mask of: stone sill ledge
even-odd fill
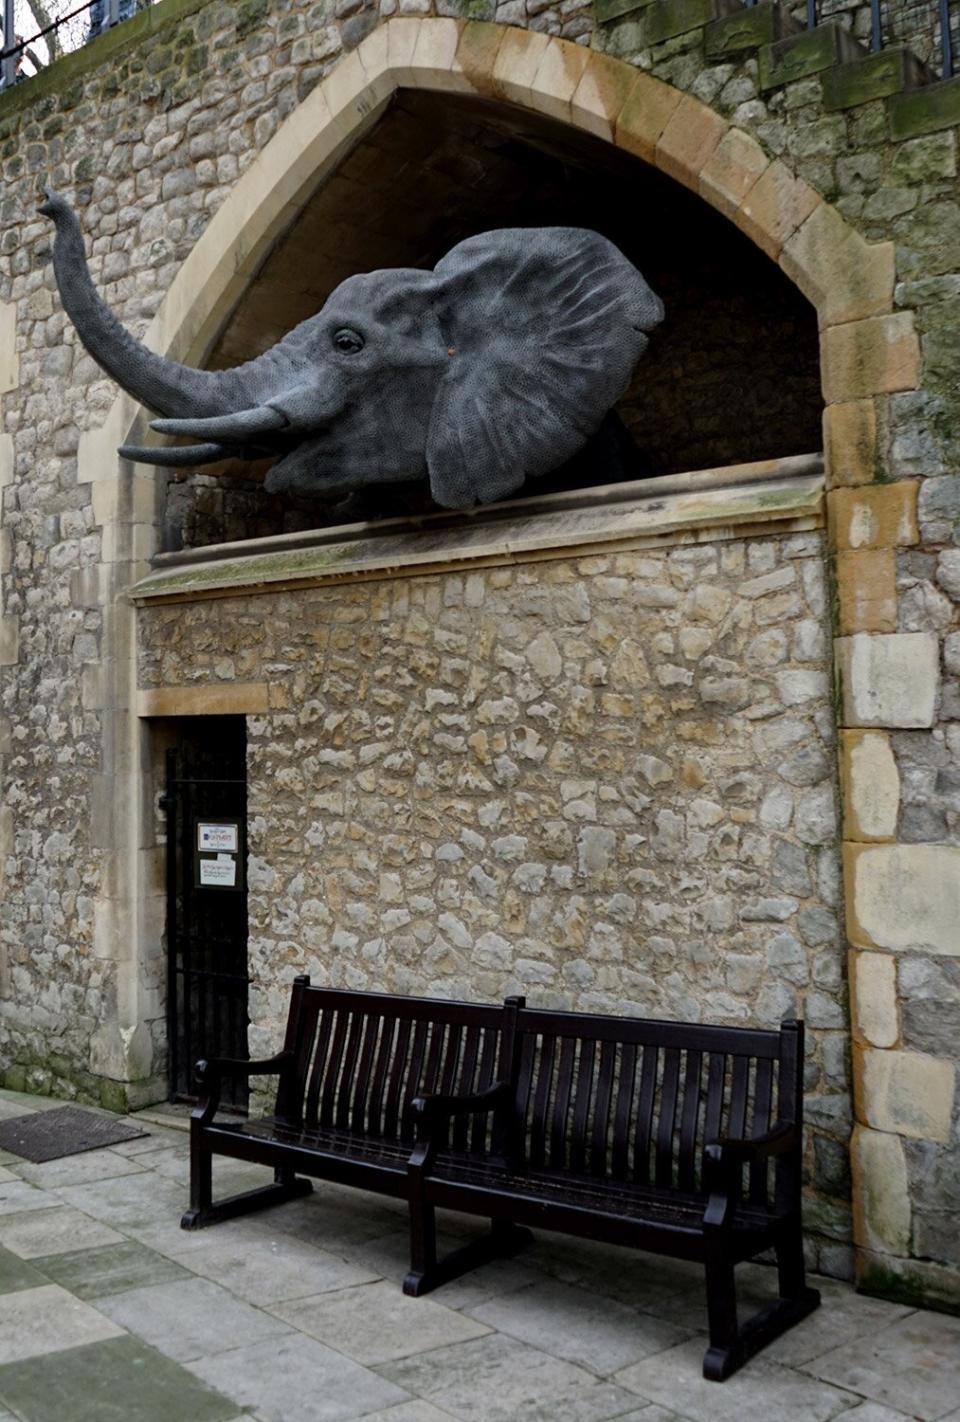
[[[466,513],[429,515],[419,519],[354,525],[157,556],[153,572],[129,590],[134,602],[180,601],[256,592],[276,592],[337,582],[423,575],[477,567],[571,557],[819,528],[823,526],[823,458],[818,454],[681,474],[494,505]]]

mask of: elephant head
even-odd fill
[[[49,191],[40,210],[55,222],[54,268],[64,307],[89,353],[125,390],[163,417],[152,422],[154,431],[201,441],[192,445],[155,448],[121,447],[122,456],[156,465],[185,466],[225,459],[279,457],[266,476],[268,491],[318,495],[427,476],[436,503],[456,509],[508,497],[530,477],[546,473],[572,458],[596,431],[627,386],[650,331],[663,319],[663,305],[631,263],[602,235],[575,228],[508,229],[483,233],[457,244],[432,270],[390,269],[350,277],[332,292],[322,309],[256,359],[226,371],[202,371],[159,357],[134,339],[106,307],[89,278],[79,220],[63,198]]]

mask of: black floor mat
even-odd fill
[[[0,1150],[6,1150],[34,1163],[38,1163],[135,1139],[150,1133],[122,1123],[118,1120],[73,1106],[62,1106],[0,1121]]]

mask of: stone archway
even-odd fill
[[[702,103],[621,61],[561,40],[511,27],[446,19],[393,19],[377,28],[322,81],[282,125],[235,187],[180,270],[145,338],[152,349],[183,360],[201,361],[215,335],[277,236],[360,136],[373,126],[397,89],[407,87],[477,95],[547,114],[633,153],[704,198],[778,263],[816,308],[820,328],[831,538],[838,557],[838,663],[844,671],[844,724],[864,726],[855,704],[859,634],[894,631],[871,591],[878,535],[862,532],[866,523],[909,516],[895,485],[879,491],[884,506],[856,490],[874,480],[878,459],[875,399],[919,385],[920,357],[912,313],[893,310],[894,252],[892,243],[870,244],[784,163],[768,156],[754,138]],[[102,703],[112,706],[113,795],[117,816],[129,820],[128,846],[139,844],[135,797],[130,792],[141,756],[136,718],[133,617],[121,598],[152,546],[156,491],[152,478],[117,467],[116,446],[134,435],[142,417],[135,403],[121,395],[104,425],[81,440],[78,477],[94,484],[98,520],[116,530],[107,561],[111,686]],[[102,907],[99,932],[122,959],[124,943],[143,940],[143,903],[149,899],[149,869],[130,847]],[[118,1039],[103,1040],[103,1060],[113,1075],[134,1074],[137,964],[128,960]],[[861,753],[862,730],[842,735],[842,774],[847,800],[868,799],[873,762]],[[857,1157],[856,1184],[862,1203],[891,1164],[873,1136]],[[847,899],[854,943],[864,944],[856,886],[860,846],[850,845]],[[870,1092],[885,1090],[882,1071],[859,1076],[858,1118],[872,1124]],[[884,673],[909,685],[910,664],[893,661]]]

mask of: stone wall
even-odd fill
[[[332,985],[494,1000],[521,991],[537,1004],[767,1027],[797,1013],[808,1023],[810,1224],[829,1272],[849,1272],[848,1029],[841,922],[823,536],[802,534],[319,589],[146,608],[140,613],[141,683],[147,688],[266,682],[271,712],[248,718],[251,1055],[268,1054],[282,1033],[289,980],[299,970]]]
[[[471,26],[463,42],[486,94],[595,124],[729,214],[819,305],[840,692],[848,940],[853,952],[856,1130],[853,1158],[861,1278],[869,1286],[956,1302],[960,1292],[957,1233],[944,1227],[957,1165],[956,1043],[950,1025],[958,873],[954,807],[960,596],[956,578],[960,401],[957,358],[960,205],[957,178],[957,82],[888,98],[867,89],[843,109],[827,109],[819,72],[762,85],[756,49],[716,54],[698,23],[660,44],[640,45],[634,17],[597,27],[586,8],[547,7],[537,15],[514,3],[495,12],[514,28]],[[15,330],[15,350],[0,353],[2,527],[0,937],[3,959],[0,1043],[8,1081],[111,1099],[160,1091],[147,1024],[163,1017],[162,984],[145,961],[160,932],[135,920],[158,867],[143,848],[141,750],[131,708],[131,620],[125,594],[157,544],[158,508],[153,478],[119,466],[97,433],[114,404],[114,391],[79,351],[53,300],[47,227],[33,212],[39,180],[49,177],[80,205],[97,278],[121,316],[142,332],[244,174],[326,76],[356,74],[356,46],[384,22],[371,5],[163,2],[0,100],[0,333]],[[583,44],[558,53],[522,28],[557,26]],[[631,102],[618,58],[645,73]],[[589,64],[587,91],[574,116],[573,89]],[[403,0],[408,16],[428,0]]]

